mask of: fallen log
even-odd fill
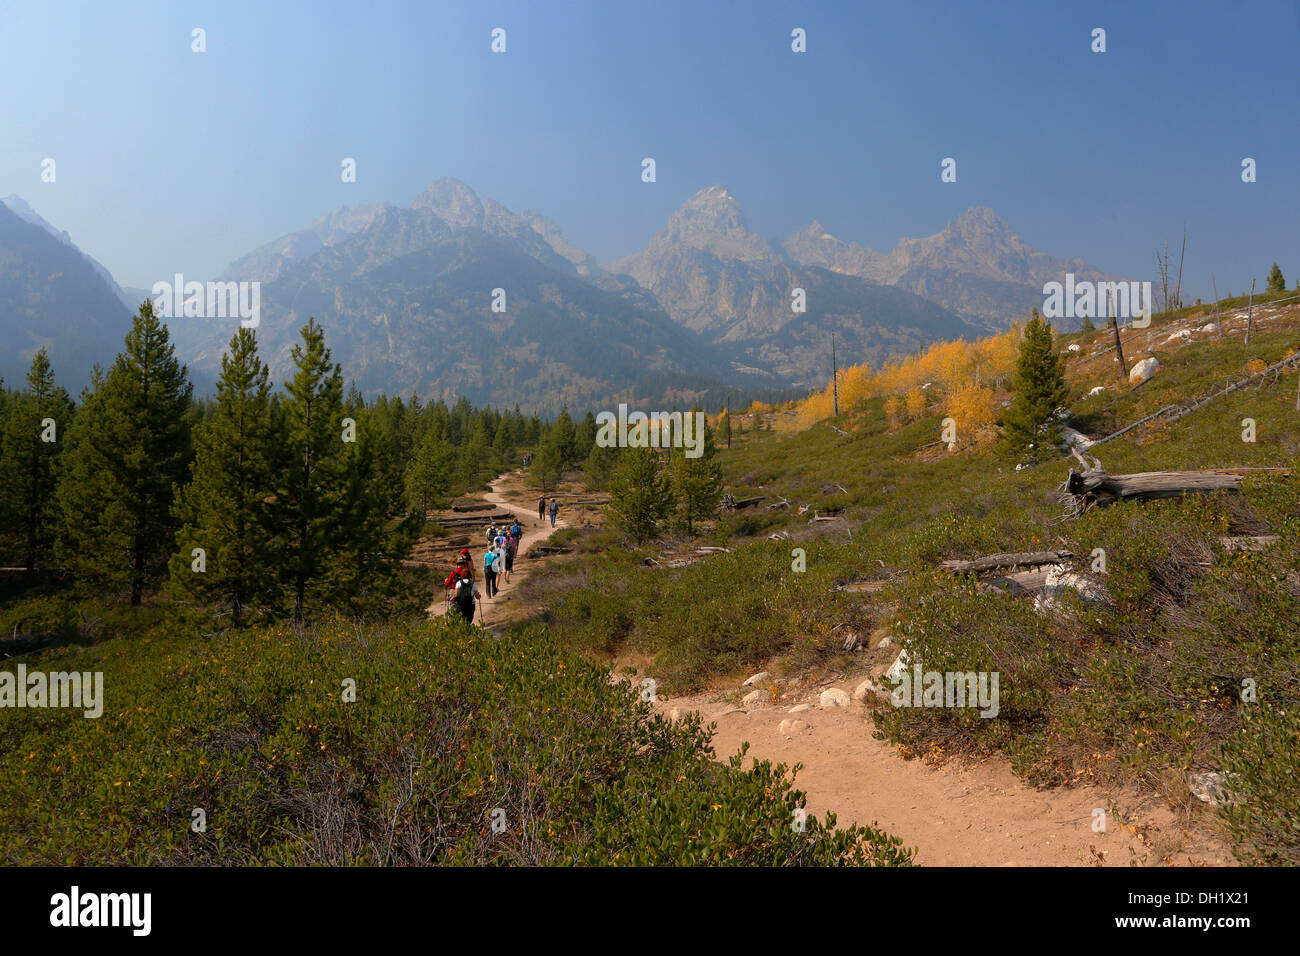
[[[887,581],[856,581],[840,585],[835,588],[836,591],[855,593],[874,593],[880,591],[887,583]]]
[[[1208,493],[1216,491],[1239,492],[1242,480],[1251,474],[1262,473],[1289,475],[1291,470],[1284,468],[1226,468],[1195,471],[1172,471],[1111,475],[1106,472],[1097,458],[1082,454],[1073,447],[1070,451],[1085,468],[1080,473],[1071,468],[1066,481],[1060,488],[1060,498],[1068,507],[1067,515],[1077,515],[1094,505],[1103,507],[1124,500],[1149,500],[1184,496],[1190,493]]]
[[[571,553],[572,549],[567,547],[544,545],[537,545],[530,549],[525,556],[530,559],[555,554],[566,554]]]
[[[734,508],[738,510],[755,505],[764,500],[768,496],[758,496],[749,498],[737,500],[734,503]]]
[[[1220,538],[1222,545],[1229,553],[1241,551],[1259,552],[1280,541],[1280,536],[1275,534],[1267,534],[1265,535],[1249,535],[1225,536]]]
[[[940,563],[943,568],[957,573],[970,572],[981,572],[990,570],[1064,563],[1074,556],[1069,551],[1041,551],[1039,552],[1004,553],[989,555],[970,560],[946,560]]]
[[[451,511],[459,513],[489,511],[496,507],[493,503],[474,503],[472,504],[452,505]]]

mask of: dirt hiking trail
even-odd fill
[[[809,687],[771,703],[736,705],[727,690],[658,700],[656,710],[670,717],[697,710],[706,724],[717,723],[713,742],[716,758],[724,762],[748,741],[747,768],[756,759],[802,766],[795,786],[807,794],[809,813],[835,812],[838,825],[875,824],[918,850],[916,862],[931,866],[1232,865],[1229,846],[1206,827],[1190,824],[1158,797],[1128,789],[1083,784],[1049,790],[1034,789],[1012,773],[1006,759],[997,757],[973,764],[950,760],[936,767],[918,759],[904,759],[893,745],[874,739],[866,707],[851,696],[847,706],[820,707],[820,687]],[[524,531],[510,584],[483,602],[487,628],[500,635],[506,625],[532,617],[538,610],[526,596],[516,596],[516,586],[552,558],[526,559],[527,550],[552,536],[549,520],[536,518],[536,492],[524,486],[524,472],[516,471],[497,478],[481,499],[516,515]],[[481,559],[486,546],[479,531],[469,534],[477,579],[482,587]],[[444,614],[440,577],[437,597],[427,610],[434,617]],[[1105,811],[1105,832],[1094,831],[1097,809]],[[560,508],[582,523],[583,511],[562,504]],[[837,682],[850,688],[867,673]],[[561,516],[555,530],[569,526]]]
[[[731,705],[711,694],[667,699],[656,706],[661,713],[699,711],[705,724],[717,723],[713,744],[717,758],[725,760],[748,741],[747,768],[754,758],[804,766],[796,778],[796,787],[807,794],[809,813],[835,812],[838,824],[875,824],[919,850],[915,861],[923,865],[973,866],[1168,865],[1231,865],[1231,852],[1219,839],[1183,825],[1174,812],[1156,797],[1086,785],[1048,790],[1035,789],[1013,774],[1005,758],[992,758],[973,765],[950,761],[936,767],[917,759],[903,760],[895,747],[870,736],[874,726],[861,702],[821,709],[817,694],[810,690],[806,710],[788,713],[794,701],[757,707]],[[1093,831],[1095,809],[1105,810],[1105,832]]]
[[[566,509],[562,501],[555,528],[551,527],[549,518],[538,520],[535,500],[537,495],[524,486],[522,472],[515,471],[500,476],[490,483],[491,490],[482,495],[482,500],[514,514],[523,532],[517,551],[509,584],[502,584],[494,598],[486,597],[482,559],[488,545],[481,531],[471,532],[468,547],[474,562],[475,580],[483,597],[475,620],[499,635],[505,626],[532,614],[535,610],[514,599],[514,589],[537,569],[546,559],[530,559],[525,556],[530,548],[549,539],[554,532],[569,526],[563,518]],[[447,609],[441,584],[450,569],[450,564],[441,571],[433,600],[427,609],[430,617],[442,617]],[[529,496],[534,499],[531,507],[521,503]]]

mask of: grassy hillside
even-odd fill
[[[1028,781],[1051,785],[1115,773],[1185,802],[1190,774],[1211,769],[1226,773],[1231,801],[1225,813],[1245,856],[1272,862],[1300,862],[1300,801],[1290,784],[1300,764],[1292,742],[1300,730],[1300,474],[1252,476],[1242,493],[1119,505],[1067,519],[1057,491],[1073,461],[1052,449],[1027,462],[995,445],[949,453],[940,442],[942,407],[934,404],[919,420],[891,431],[880,396],[839,416],[806,429],[746,430],[721,457],[734,496],[767,495],[766,502],[720,520],[713,538],[733,551],[678,570],[648,567],[627,559],[568,569],[580,586],[551,601],[547,619],[569,644],[608,655],[644,656],[674,691],[696,688],[750,667],[843,669],[850,661],[841,644],[846,631],[887,633],[927,670],[1000,672],[1002,708],[997,719],[981,719],[970,710],[876,707],[876,729],[907,753],[1005,753]],[[1096,438],[1284,358],[1296,349],[1295,310],[1264,318],[1246,347],[1236,325],[1223,337],[1199,334],[1191,344],[1165,342],[1184,311],[1127,340],[1128,365],[1154,351],[1164,369],[1137,389],[1119,380],[1101,332],[1070,356],[1071,424]],[[1109,472],[1283,466],[1296,469],[1300,455],[1295,372],[1241,389],[1172,424],[1154,424],[1092,449]],[[942,559],[1051,548],[1072,551],[1079,569],[1110,593],[1105,604],[1087,607],[1067,596],[1053,613],[1036,612],[1031,601],[935,567]],[[1224,535],[1279,535],[1264,551],[1227,551]],[[857,580],[884,582],[874,594],[836,591],[834,586]],[[807,571],[792,570],[794,548],[806,549]],[[1097,548],[1105,550],[1105,573],[1091,573]],[[1243,419],[1255,421],[1256,441],[1243,441]],[[809,523],[829,510],[842,514],[842,521]],[[764,510],[778,499],[789,499],[789,510]]]

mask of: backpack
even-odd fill
[[[462,615],[468,620],[472,621],[474,612],[474,599],[473,594],[474,588],[472,580],[463,576],[457,583],[455,596],[453,602]]]

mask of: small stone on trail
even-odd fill
[[[843,690],[838,688],[830,688],[820,694],[820,706],[824,709],[836,707],[845,707],[849,706],[850,700],[849,694]]]

